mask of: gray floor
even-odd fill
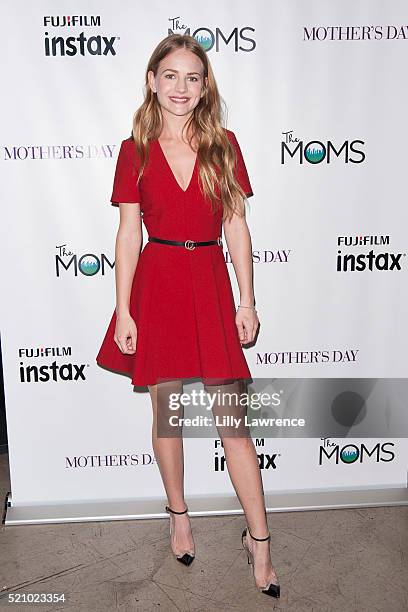
[[[170,551],[168,519],[43,525],[1,526],[1,540],[0,588],[19,593],[66,593],[67,602],[52,605],[12,604],[8,610],[64,610],[89,612],[122,611],[193,611],[198,612],[268,610],[331,612],[402,612],[408,610],[408,507],[381,507],[363,509],[316,511],[269,514],[272,558],[281,584],[281,600],[276,600],[257,591],[239,539],[244,522],[243,516],[202,518],[192,518],[196,549],[196,560],[188,569],[173,559]],[[10,488],[6,455],[0,455],[0,484],[1,500]],[[6,604],[0,598],[0,609]]]

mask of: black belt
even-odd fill
[[[193,250],[195,247],[200,246],[217,245],[222,246],[222,240],[220,236],[216,240],[206,241],[194,241],[190,240],[182,241],[177,241],[167,240],[149,236],[148,241],[153,242],[178,246],[182,246],[189,250]]]

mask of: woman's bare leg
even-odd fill
[[[229,401],[229,397],[240,397],[240,393],[245,392],[245,383],[239,380],[228,384],[216,385],[204,385],[205,390],[209,393],[217,393],[216,399],[220,393],[221,401],[214,404],[213,410],[214,418],[217,414],[219,419],[226,415],[232,415],[236,418],[241,418],[241,423],[239,427],[223,426],[217,428],[223,444],[227,467],[231,481],[244,511],[248,527],[252,535],[257,538],[262,538],[268,536],[268,528],[262,480],[256,450],[249,429],[245,424],[246,406],[242,406],[237,402]],[[257,542],[248,535],[247,540],[248,548],[252,551],[256,567],[255,578],[260,586],[264,585],[269,581],[278,582],[271,562],[269,542]]]
[[[152,433],[152,442],[154,453],[159,469],[167,496],[169,507],[176,511],[183,511],[187,505],[184,498],[184,457],[182,432],[181,428],[169,427],[169,418],[170,414],[181,416],[178,412],[169,410],[169,393],[181,394],[183,390],[182,381],[168,381],[149,386],[153,412]],[[172,548],[175,555],[187,550],[194,550],[194,545],[189,518],[187,514],[177,515],[170,513],[173,529]]]

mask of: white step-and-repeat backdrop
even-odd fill
[[[408,43],[406,2],[293,0],[179,2],[176,7],[164,2],[3,2],[3,41],[8,57],[3,69],[1,168],[3,193],[1,327],[13,506],[124,499],[161,499],[165,495],[151,446],[151,403],[147,389],[134,389],[129,378],[98,368],[95,359],[115,305],[114,246],[120,211],[109,203],[119,143],[130,134],[133,114],[142,101],[144,70],[154,46],[171,31],[195,35],[209,54],[222,97],[228,106],[227,127],[237,134],[255,194],[248,202],[247,220],[252,234],[256,300],[261,327],[256,344],[244,352],[256,384],[282,393],[282,408],[318,410],[331,435],[296,439],[281,437],[256,439],[265,492],[339,490],[400,486],[406,482],[407,442],[386,427],[402,418],[405,408],[407,366],[407,228],[406,181],[407,101],[406,58]],[[185,439],[187,498],[233,493],[218,438]],[[364,437],[364,422],[370,418],[370,409],[377,412],[378,437]],[[236,299],[238,295],[233,267],[225,250]],[[353,439],[343,438],[354,424]]]

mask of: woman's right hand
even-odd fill
[[[114,340],[123,354],[134,354],[136,350],[137,328],[133,319],[129,314],[125,315],[117,316],[114,336]]]

